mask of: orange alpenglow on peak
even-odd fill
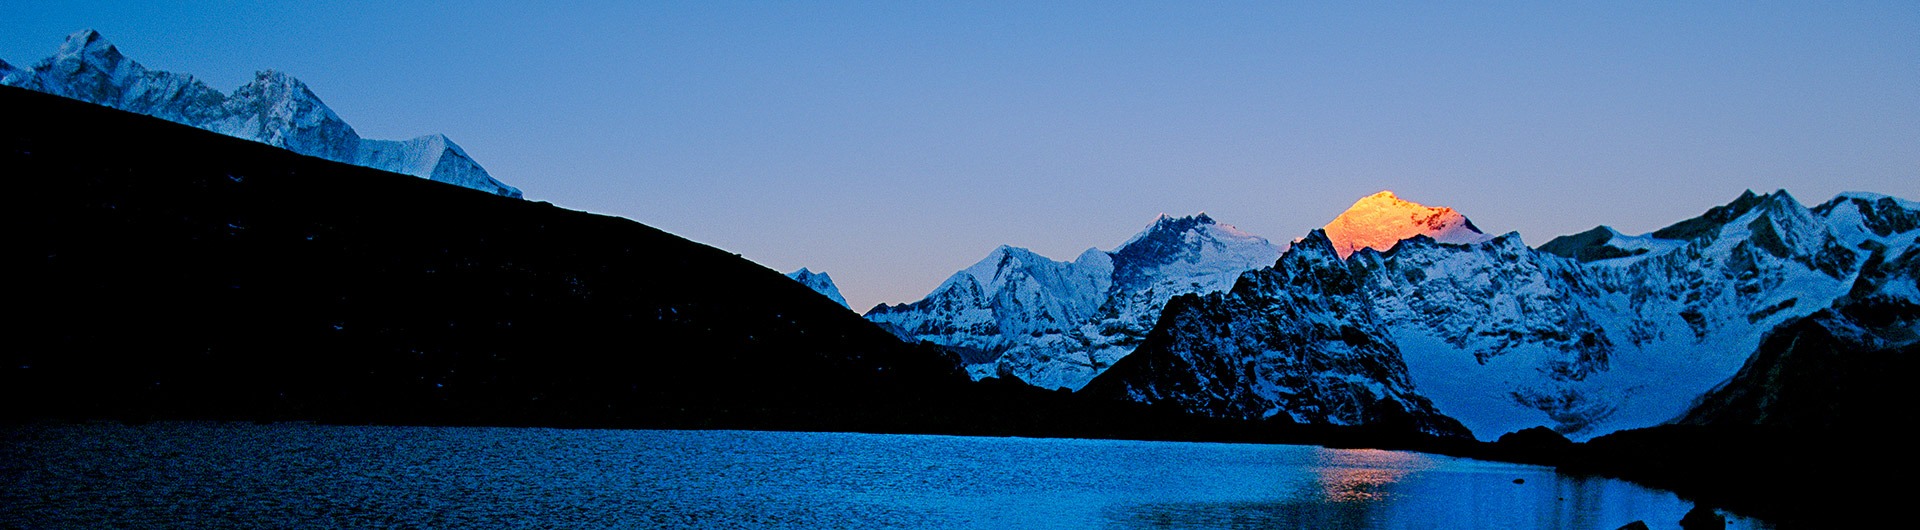
[[[1400,241],[1418,235],[1426,235],[1440,242],[1455,243],[1474,243],[1488,241],[1492,237],[1484,234],[1463,215],[1449,207],[1430,207],[1398,198],[1390,191],[1382,191],[1361,199],[1325,226],[1324,231],[1340,256],[1345,258],[1365,247],[1383,251],[1391,248]]]

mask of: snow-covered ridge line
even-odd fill
[[[1072,262],[1059,262],[1018,247],[1001,246],[982,260],[950,277],[922,301],[894,306],[880,305],[866,316],[906,340],[932,342],[959,351],[974,378],[1015,377],[1045,388],[1077,389],[1135,350],[1172,298],[1189,293],[1202,294],[1229,290],[1243,273],[1273,265],[1283,247],[1257,236],[1218,222],[1204,212],[1183,218],[1161,213],[1148,226],[1110,252],[1091,248]],[[1389,249],[1403,239],[1424,237],[1455,245],[1492,240],[1452,208],[1422,206],[1382,192],[1359,201],[1329,224],[1328,235],[1341,234],[1349,255],[1355,249]]]
[[[1387,250],[1360,249],[1344,260],[1336,258],[1337,246],[1310,235],[1272,267],[1247,272],[1231,292],[1191,299],[1150,333],[1141,351],[1087,386],[1111,396],[1181,405],[1197,413],[1251,417],[1290,414],[1295,421],[1345,424],[1394,410],[1415,411],[1419,396],[1484,439],[1542,424],[1579,440],[1621,429],[1650,426],[1676,418],[1698,397],[1734,373],[1770,330],[1862,292],[1888,298],[1914,299],[1912,261],[1893,260],[1920,243],[1920,210],[1910,201],[1872,194],[1846,194],[1809,209],[1784,191],[1760,195],[1749,191],[1727,204],[1643,236],[1627,236],[1604,226],[1531,249],[1512,233],[1475,243],[1450,243],[1419,235],[1395,243]],[[1400,381],[1391,367],[1403,361],[1412,393],[1338,384],[1357,370],[1382,374],[1380,381]],[[1198,379],[1168,368],[1178,365],[1205,372]],[[1866,290],[1865,278],[1891,277]],[[1905,272],[1882,272],[1882,259]]]
[[[363,139],[296,78],[273,70],[259,71],[251,82],[226,95],[189,75],[148,69],[125,56],[97,32],[89,29],[71,34],[55,54],[24,69],[0,62],[0,85],[24,88],[159,118],[239,138],[261,142],[319,158],[420,177],[518,199],[522,192],[493,178],[461,148],[443,135],[433,134],[402,141]]]

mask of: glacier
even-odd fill
[[[459,146],[442,135],[434,134],[401,141],[363,139],[302,82],[287,74],[271,70],[259,71],[251,82],[226,95],[189,75],[149,69],[128,58],[96,31],[84,30],[70,34],[55,54],[23,69],[0,61],[0,85],[24,88],[155,117],[239,138],[265,143],[309,156],[429,179],[507,197],[522,198],[522,192],[493,178]]]

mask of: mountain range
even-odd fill
[[[1133,246],[1141,240],[1215,241],[1193,227],[1220,226],[1203,217],[1161,220],[1114,253],[1090,251],[1072,263],[1052,262],[1021,249],[1003,247],[913,304],[877,307],[866,315],[901,336],[956,348],[973,377],[1012,377],[1109,398],[1169,405],[1206,416],[1335,425],[1392,423],[1436,434],[1474,433],[1486,438],[1542,424],[1576,439],[1680,419],[1704,395],[1730,379],[1776,329],[1828,308],[1875,275],[1902,278],[1897,258],[1913,246],[1920,210],[1913,202],[1866,193],[1849,193],[1809,208],[1782,191],[1761,195],[1748,192],[1727,204],[1648,234],[1629,236],[1604,226],[1528,248],[1517,233],[1487,236],[1456,210],[1415,204],[1385,192],[1366,197],[1268,263],[1262,254],[1215,252],[1247,259],[1207,261],[1189,249],[1226,246]],[[1107,264],[1123,253],[1149,263],[1209,263],[1207,268],[1150,268],[1154,289],[1130,289]],[[1235,231],[1230,241],[1265,243],[1265,239]],[[1889,324],[1911,335],[1911,320]]]
[[[459,146],[443,135],[433,134],[402,141],[363,139],[300,80],[273,70],[259,71],[253,80],[228,94],[212,88],[190,75],[149,69],[129,58],[97,32],[83,29],[70,35],[53,55],[22,69],[0,61],[0,85],[20,87],[159,118],[239,138],[261,142],[318,158],[399,173],[519,199],[522,192],[493,178]]]

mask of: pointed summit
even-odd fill
[[[69,35],[56,53],[56,57],[86,54],[93,54],[105,56],[119,56],[119,51],[99,33],[92,29],[83,29]]]
[[[829,275],[823,272],[816,273],[804,267],[796,271],[787,274],[787,276],[817,292],[844,307],[850,307]]]
[[[1484,234],[1463,215],[1449,207],[1431,207],[1400,199],[1390,191],[1383,191],[1362,198],[1324,227],[1327,236],[1340,256],[1344,258],[1364,248],[1385,251],[1400,241],[1418,235],[1425,235],[1444,243],[1473,243],[1487,241],[1492,237]]]

